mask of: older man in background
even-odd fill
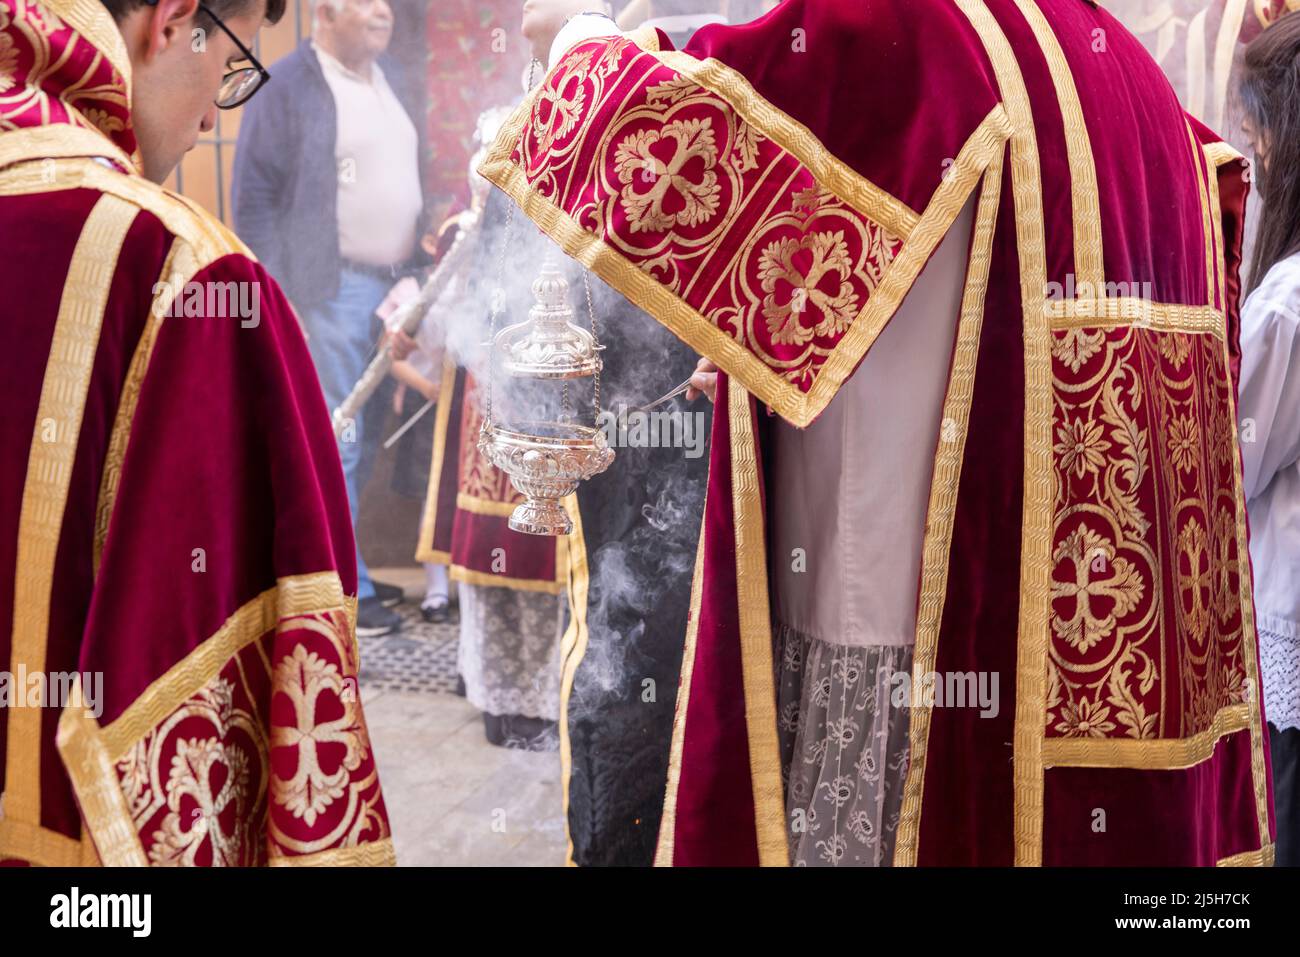
[[[312,36],[274,66],[277,81],[244,113],[234,167],[233,200],[236,227],[270,272],[279,279],[300,314],[328,407],[337,408],[363,371],[382,329],[375,311],[394,284],[417,268],[423,201],[419,159],[423,150],[416,108],[389,84],[394,66],[383,57],[392,35],[393,14],[386,0],[315,0]],[[372,401],[365,414],[345,429],[340,448],[355,528],[360,495],[374,460],[385,401]],[[358,547],[358,634],[376,637],[399,629],[401,618],[390,608],[402,598],[399,588],[372,581]]]

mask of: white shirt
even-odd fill
[[[385,266],[405,262],[412,253],[416,239],[415,230],[423,205],[419,168],[417,131],[377,64],[373,64],[368,78],[355,73],[313,42],[315,52],[335,102],[337,119],[335,155],[338,171],[337,210],[340,252],[344,258],[367,264]]]
[[[1241,425],[1244,489],[1249,514],[1256,613],[1263,669],[1265,715],[1280,727],[1300,727],[1300,253],[1276,263],[1243,305],[1241,342],[1242,360],[1238,415]]]

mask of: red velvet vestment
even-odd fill
[[[797,427],[811,423],[861,362],[970,196],[978,201],[961,308],[935,461],[917,594],[917,673],[999,672],[1004,699],[998,717],[913,701],[909,766],[895,864],[1262,864],[1271,861],[1273,831],[1235,418],[1240,248],[1248,177],[1243,158],[1184,113],[1159,68],[1115,19],[1087,0],[920,0],[851,5],[788,0],[754,24],[701,29],[682,53],[664,49],[662,34],[585,41],[570,49],[504,128],[481,171],[575,257],[721,367],[709,486],[659,847],[661,864],[786,864],[788,853],[777,739],[768,594],[764,494],[762,404]]]
[[[123,41],[105,7],[91,0],[0,0],[0,285],[7,346],[0,355],[4,402],[0,439],[12,451],[0,460],[0,666],[11,675],[79,675],[70,704],[47,697],[0,709],[1,860],[47,865],[383,864],[394,858],[388,821],[357,688],[356,562],[344,483],[326,409],[297,320],[282,292],[241,243],[208,213],[138,175],[130,111],[130,66]]]

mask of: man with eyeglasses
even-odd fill
[[[275,65],[276,81],[243,115],[233,171],[232,194],[236,229],[285,289],[301,317],[328,406],[336,409],[361,376],[383,331],[375,312],[397,281],[412,274],[425,259],[417,241],[422,232],[421,138],[417,109],[397,77],[397,65],[385,57],[394,24],[387,0],[314,0],[312,36]],[[355,523],[360,496],[376,456],[391,383],[342,433],[340,448]],[[358,550],[359,634],[374,637],[400,629],[401,618],[390,608],[402,598],[399,588],[372,580]]]
[[[142,865],[378,864],[392,862],[392,841],[357,687],[356,570],[345,484],[327,412],[298,323],[282,290],[242,243],[209,213],[159,185],[215,121],[216,109],[244,103],[269,77],[249,52],[259,28],[284,14],[280,0],[0,0],[0,330],[4,414],[0,420],[0,577],[0,863]]]

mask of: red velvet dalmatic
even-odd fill
[[[275,281],[215,219],[183,199],[141,179],[133,160],[129,63],[118,31],[104,6],[71,0],[0,0],[0,283],[6,347],[0,354],[4,402],[0,440],[11,453],[0,458],[0,666],[10,675],[79,676],[71,700],[23,697],[0,710],[0,780],[4,790],[0,859],[37,864],[191,864],[387,863],[393,858],[388,822],[358,693],[354,548],[343,478],[323,399],[297,321]]]
[[[1259,864],[1271,860],[1272,826],[1235,417],[1238,274],[1247,177],[1241,157],[1185,115],[1159,68],[1115,19],[1087,0],[909,0],[905,3],[833,4],[788,0],[755,24],[701,29],[681,54],[653,33],[576,44],[504,129],[482,171],[567,250],[721,367],[703,543],[667,790],[660,862],[678,864],[786,863],[788,856],[776,740],[764,536],[763,463],[761,403],[799,427],[813,420],[857,367],[969,197],[980,198],[945,410],[959,437],[939,436],[918,599],[917,669],[927,672],[999,672],[1003,701],[995,719],[968,708],[915,706],[897,864]]]

